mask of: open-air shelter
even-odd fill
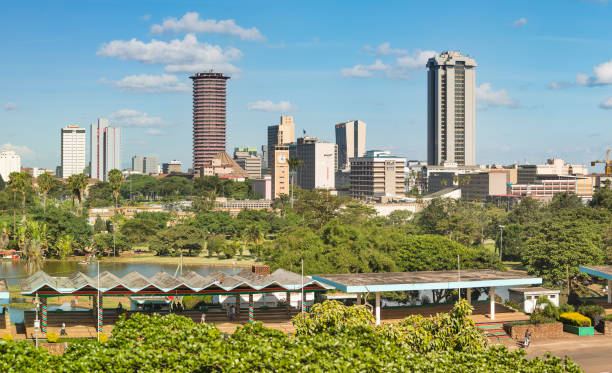
[[[249,321],[254,322],[254,309],[253,294],[260,294],[285,292],[288,298],[290,293],[300,293],[304,294],[300,302],[305,303],[305,294],[310,292],[328,291],[331,287],[309,277],[281,269],[276,270],[271,274],[257,274],[245,268],[236,275],[229,275],[222,272],[216,272],[206,276],[202,276],[193,271],[189,271],[180,276],[175,277],[165,272],[159,272],[151,277],[146,277],[137,272],[132,272],[122,277],[118,277],[107,271],[101,273],[96,277],[90,277],[80,272],[76,272],[68,277],[53,277],[42,271],[37,272],[31,276],[22,280],[20,284],[22,296],[37,296],[40,301],[42,314],[41,327],[42,332],[46,334],[47,318],[47,298],[61,296],[93,296],[95,301],[98,315],[98,330],[101,331],[103,323],[103,296],[174,296],[197,295],[226,295],[235,296],[238,305],[242,294],[249,294]]]
[[[495,307],[494,296],[496,287],[533,285],[542,283],[542,279],[535,277],[527,277],[520,273],[508,271],[488,270],[456,270],[454,271],[429,271],[407,272],[369,273],[343,274],[313,275],[312,278],[322,284],[326,284],[346,293],[357,293],[357,304],[361,303],[361,294],[375,293],[375,310],[376,324],[380,324],[381,305],[380,292],[407,291],[419,291],[449,289],[467,289],[467,300],[471,300],[471,288],[489,288],[490,308],[490,319],[495,320]]]
[[[607,302],[612,304],[612,266],[579,266],[579,271],[588,274],[592,276],[601,278],[607,280],[608,289],[607,294]]]

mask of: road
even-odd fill
[[[571,335],[560,339],[547,341],[535,342],[528,348],[527,354],[527,358],[544,356],[549,350],[552,355],[561,357],[568,356],[582,367],[585,372],[590,373],[612,372],[612,337],[599,335],[593,336],[584,336],[580,337]]]

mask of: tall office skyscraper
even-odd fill
[[[210,162],[216,154],[226,151],[226,81],[231,78],[220,73],[216,73],[212,72],[198,73],[190,77],[193,81],[193,163],[194,169],[206,162]]]
[[[289,186],[288,182],[289,176],[289,170],[287,161],[289,157],[289,144],[295,142],[295,130],[292,116],[281,116],[279,125],[268,126],[268,167],[272,180],[272,194],[274,199],[283,194],[287,194],[289,190]]]
[[[68,126],[61,129],[61,165],[62,175],[58,175],[59,177],[66,178],[74,174],[81,174],[85,170],[86,164],[86,130],[77,126]]]
[[[108,181],[108,172],[113,169],[121,169],[121,128],[109,126],[108,119],[102,118],[98,118],[98,123],[90,126],[90,177],[104,181]]]
[[[431,58],[427,61],[428,75],[428,165],[441,165],[445,162],[452,162],[461,165],[475,165],[475,69],[477,65],[474,59],[464,56],[460,52],[448,51]]]
[[[347,169],[351,166],[349,160],[356,157],[360,157],[365,154],[366,142],[366,123],[358,120],[335,124],[335,131],[336,143],[338,146],[338,169],[343,170]]]

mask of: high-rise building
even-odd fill
[[[162,166],[162,174],[180,173],[182,172],[181,167],[181,161],[177,160],[173,160],[169,163],[163,163]]]
[[[350,173],[351,191],[351,196],[358,198],[391,197],[405,197],[405,177],[404,170],[406,159],[393,156],[387,151],[367,151],[364,156],[351,159]]]
[[[144,158],[146,157],[140,156],[133,156],[132,159],[132,171],[139,173],[144,174]]]
[[[338,169],[343,170],[350,168],[350,159],[356,157],[360,157],[364,155],[366,147],[366,123],[358,120],[335,124],[335,131],[336,143],[338,146]]]
[[[319,142],[317,138],[311,137],[298,138],[296,143],[290,145],[290,158],[296,158],[302,161],[301,167],[297,168],[295,184],[302,188],[307,190],[322,189],[333,189],[335,186],[335,172],[337,168],[337,144],[328,142]]]
[[[21,160],[20,156],[13,151],[2,151],[0,154],[0,175],[4,182],[8,182],[10,173],[15,172],[21,172]]]
[[[251,149],[255,149],[255,154],[250,151],[234,151],[234,159],[238,165],[244,169],[250,179],[260,179],[262,172],[262,158],[256,155],[256,148],[248,148]],[[235,148],[238,149],[247,149],[245,148]]]
[[[211,72],[197,73],[190,77],[193,81],[193,164],[194,168],[212,160],[216,154],[226,151],[226,102],[227,80],[231,78],[220,73]]]
[[[477,65],[474,59],[464,56],[460,52],[448,51],[431,58],[427,61],[428,75],[428,165],[443,165],[446,161],[460,165],[475,165],[475,69]]]
[[[158,173],[158,164],[157,157],[132,156],[132,170],[138,173],[148,175],[154,174]]]
[[[61,129],[61,165],[62,175],[58,175],[63,178],[67,178],[75,174],[79,174],[83,173],[86,167],[86,129],[75,126],[68,126]]]
[[[90,131],[90,177],[104,181],[108,181],[108,172],[113,169],[121,169],[121,128],[109,126],[108,119],[102,118],[98,118],[97,124],[92,124]]]
[[[267,166],[272,178],[272,193],[275,199],[282,194],[288,194],[289,190],[288,178],[289,174],[289,170],[287,161],[289,157],[289,144],[295,142],[295,130],[293,116],[281,116],[279,125],[268,126],[268,144],[267,148],[268,158],[268,162]]]
[[[274,158],[271,176],[272,182],[272,194],[273,198],[277,198],[284,194],[284,195],[288,195],[290,186],[288,161],[289,157],[289,145],[276,145],[274,148]]]

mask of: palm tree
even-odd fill
[[[43,196],[43,213],[46,214],[47,200],[47,195],[54,185],[55,184],[54,179],[50,174],[44,173],[37,178],[37,184]]]
[[[115,201],[114,217],[113,230],[113,255],[116,256],[116,249],[115,242],[116,238],[117,222],[117,218],[118,200],[119,194],[123,180],[123,176],[120,170],[114,169],[109,171],[108,177]]]
[[[14,197],[13,201],[15,205],[15,196],[18,191],[22,194],[22,222],[25,222],[26,218],[25,208],[26,202],[26,196],[27,192],[31,189],[32,176],[24,172],[12,172],[9,176],[9,184],[13,192]],[[14,226],[15,224],[15,208],[14,210]]]
[[[294,198],[293,198],[295,182],[295,172],[304,165],[303,161],[301,159],[293,157],[290,157],[287,162],[290,170],[290,174],[291,182],[290,180],[291,188],[291,196],[290,200],[291,208],[293,208]]]
[[[87,176],[84,174],[74,174],[68,177],[68,183],[71,190],[73,198],[73,205],[75,197],[77,199],[79,204],[80,213],[82,216],[82,201],[84,194],[84,192],[87,186],[88,182]]]

